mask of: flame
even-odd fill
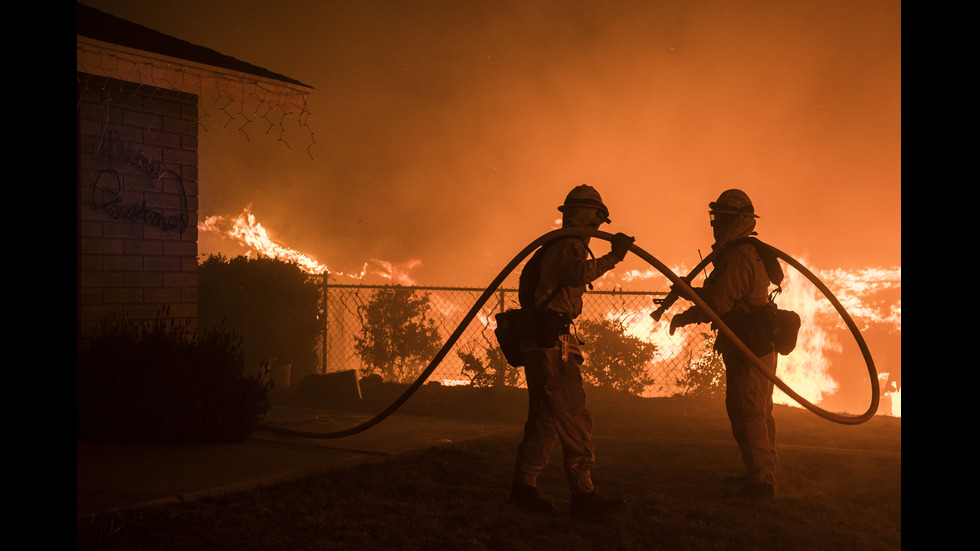
[[[890,414],[895,417],[901,417],[901,389],[894,380],[888,383],[888,381],[890,374],[885,372],[878,374],[879,382],[881,386],[892,389],[887,391],[882,392],[882,396],[886,398],[890,401]]]
[[[237,216],[209,216],[198,224],[198,231],[211,232],[232,239],[248,249],[247,256],[254,252],[259,256],[279,259],[297,264],[304,272],[312,274],[326,274],[361,281],[369,275],[375,275],[399,285],[412,286],[416,284],[409,275],[412,270],[421,264],[420,260],[415,259],[399,264],[376,259],[371,259],[365,263],[359,273],[347,273],[331,270],[311,257],[293,249],[284,246],[271,239],[266,230],[251,212],[251,203]]]
[[[622,283],[629,283],[635,281],[641,281],[648,285],[653,284],[660,285],[667,287],[671,285],[671,281],[656,268],[651,268],[644,270],[631,269],[616,275]],[[685,275],[691,271],[689,267],[683,265],[679,266],[669,267],[675,274]]]
[[[831,335],[845,335],[844,325],[833,305],[796,269],[783,269],[787,276],[782,285],[784,291],[777,300],[781,308],[793,310],[800,314],[802,322],[797,349],[788,356],[781,358],[777,371],[779,377],[798,393],[812,403],[819,404],[822,399],[838,391],[838,385],[829,374],[828,353],[842,351],[841,343]],[[830,289],[860,330],[864,331],[872,326],[881,327],[892,333],[901,333],[901,267],[868,268],[852,271],[839,269],[819,271],[809,268]],[[891,390],[881,394],[892,402],[890,409],[880,408],[878,412],[901,417],[900,389],[896,382],[891,381]],[[777,388],[774,393],[774,402],[795,405],[791,399]],[[888,372],[879,375],[881,387],[888,379]],[[799,262],[806,265],[805,259]]]
[[[891,382],[892,391],[885,393],[891,400],[891,415],[895,417],[901,417],[901,388],[897,386],[895,382]]]
[[[866,328],[871,323],[889,325],[893,331],[901,331],[901,301],[900,297],[901,281],[901,267],[891,268],[867,268],[851,272],[838,269],[819,271],[818,276],[834,293],[837,298],[853,318],[862,320]],[[888,300],[889,293],[899,293],[897,300]]]
[[[789,270],[783,282],[783,290],[777,300],[780,308],[793,311],[800,315],[801,325],[796,348],[791,354],[779,358],[777,368],[778,377],[798,394],[810,402],[816,404],[822,400],[825,394],[832,394],[838,390],[838,385],[829,374],[829,362],[825,352],[841,350],[840,343],[830,335],[818,321],[818,316],[823,313],[826,302],[818,292],[801,273],[795,270]],[[779,404],[796,405],[796,402],[777,387],[773,395],[773,402]]]
[[[794,391],[815,405],[839,390],[839,385],[830,375],[828,353],[841,352],[841,344],[829,330],[839,320],[833,307],[799,271],[784,266],[785,279],[777,302],[781,308],[798,312],[802,321],[797,347],[790,355],[780,357],[776,374]],[[369,274],[379,276],[396,284],[415,286],[409,273],[422,263],[417,259],[401,264],[375,259],[365,262],[359,273],[345,273],[331,270],[309,256],[275,242],[251,212],[250,204],[237,216],[210,216],[198,224],[199,231],[211,232],[233,239],[257,255],[293,262],[307,273],[339,276],[362,282]],[[901,267],[868,268],[852,271],[838,269],[819,271],[811,269],[831,290],[853,319],[867,328],[871,325],[886,326],[890,331],[901,332]],[[669,318],[654,322],[647,311],[634,311],[619,315],[631,336],[658,345],[663,360],[668,360],[694,345],[700,338],[703,327],[689,326],[678,329],[672,337],[668,332]],[[603,279],[617,278],[621,282],[655,282],[667,287],[669,280],[656,269],[606,274]],[[901,389],[894,380],[888,384],[888,373],[879,374],[881,386],[888,389],[881,394],[890,401],[890,415],[901,417]],[[459,308],[437,294],[431,297],[436,310],[447,316]],[[776,387],[773,398],[775,403],[798,406],[792,398]],[[492,324],[491,319],[481,313],[478,321],[484,325]],[[677,274],[685,274],[689,271],[682,266],[672,271]],[[468,382],[446,380],[443,384],[464,384]]]
[[[783,264],[785,280],[776,301],[781,308],[795,311],[801,316],[801,327],[796,348],[789,356],[780,356],[776,375],[798,394],[816,405],[841,389],[830,373],[830,355],[842,352],[842,344],[835,335],[843,335],[838,329],[844,325],[833,306],[802,273]],[[871,326],[884,327],[890,332],[901,332],[901,267],[865,268],[853,271],[838,269],[818,271],[808,267],[831,291],[862,331]],[[698,340],[705,327],[695,325],[679,328],[672,337],[667,334],[670,316],[683,308],[676,305],[659,324],[646,316],[638,316],[633,324],[628,326],[629,333],[646,341],[664,345],[657,348],[665,352],[686,350]],[[881,408],[880,413],[901,417],[901,389],[895,381],[885,385],[886,375],[880,386],[890,388],[881,395],[891,401],[890,410]],[[624,282],[670,282],[657,270],[631,270],[618,276]],[[798,406],[795,401],[776,387],[773,397],[775,403]],[[688,269],[673,269],[675,274],[686,274]]]

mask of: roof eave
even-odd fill
[[[197,62],[102,41],[93,38],[77,35],[77,70],[81,72],[175,91],[200,95],[206,95],[211,92],[239,99],[254,95],[263,103],[285,107],[282,103],[290,104],[288,111],[298,108],[303,110],[312,87],[296,82],[289,82],[254,74]]]

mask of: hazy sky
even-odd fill
[[[287,147],[256,128],[247,136],[216,124],[200,133],[200,217],[240,214],[247,205],[278,242],[307,254],[336,271],[356,271],[369,259],[419,264],[411,275],[421,285],[486,285],[523,246],[555,226],[558,206],[572,187],[584,183],[596,186],[610,209],[612,224],[602,229],[633,234],[638,245],[668,265],[692,265],[711,248],[706,205],[725,189],[737,186],[750,194],[758,211],[760,238],[820,269],[901,266],[901,3],[896,0],[519,1],[513,0],[173,1],[88,0],[87,5],[310,84],[314,145],[298,134]],[[201,253],[242,254],[240,247],[201,233]],[[620,269],[648,269],[640,259],[630,255]],[[608,251],[608,242],[594,242],[596,255]]]

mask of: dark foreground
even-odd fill
[[[538,489],[557,504],[556,512],[544,515],[526,513],[505,503],[517,441],[507,436],[459,443],[242,493],[101,516],[78,522],[77,549],[252,549],[273,550],[334,549],[721,549],[771,549],[896,550],[901,548],[901,419],[880,416],[860,425],[837,425],[799,408],[776,406],[780,445],[780,476],[774,501],[754,502],[731,497],[735,489],[724,478],[740,473],[741,466],[720,401],[683,398],[642,399],[594,391],[589,396],[594,417],[598,466],[595,477],[600,493],[625,497],[627,504],[621,514],[597,523],[573,522],[567,514],[568,501],[557,449]],[[522,392],[426,387],[404,405],[402,413],[490,420],[520,424],[525,404]],[[381,411],[395,388],[340,407]]]

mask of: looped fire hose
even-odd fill
[[[753,365],[780,389],[803,407],[828,420],[842,424],[859,424],[867,421],[873,417],[878,410],[880,390],[875,366],[869,350],[858,328],[843,306],[832,293],[812,272],[789,255],[769,245],[775,254],[799,271],[824,294],[833,305],[847,325],[861,350],[867,366],[871,388],[871,402],[866,412],[855,416],[845,415],[829,412],[813,404],[801,396],[775,375],[767,371],[760,358],[753,354],[749,349],[720,318],[690,287],[687,282],[675,274],[658,260],[636,246],[629,249],[658,269],[678,287],[687,299],[693,302],[707,314],[719,329],[735,344],[739,351],[751,360]],[[690,280],[698,273],[694,272],[689,276]],[[607,234],[602,238],[611,239],[611,235]]]
[[[841,304],[816,276],[790,256],[774,248],[775,253],[803,274],[820,289],[836,308],[851,330],[865,358],[871,380],[872,392],[872,404],[866,412],[857,416],[846,416],[825,411],[806,400],[773,374],[768,373],[762,363],[703,300],[695,294],[688,284],[657,259],[633,243],[629,250],[656,268],[675,284],[686,298],[705,311],[718,328],[736,345],[739,350],[753,361],[752,365],[759,370],[779,388],[805,408],[828,420],[843,424],[860,424],[870,419],[877,410],[879,399],[879,389],[876,371],[869,351],[858,329]],[[397,410],[421,387],[448,353],[477,314],[506,278],[523,260],[544,243],[557,238],[580,236],[596,237],[609,241],[613,240],[613,234],[587,228],[562,228],[545,234],[530,243],[509,262],[483,292],[427,366],[407,389],[384,410],[365,422],[344,430],[332,432],[316,432],[295,430],[275,424],[259,423],[258,429],[276,433],[318,439],[333,439],[347,437],[364,431],[378,424]]]

